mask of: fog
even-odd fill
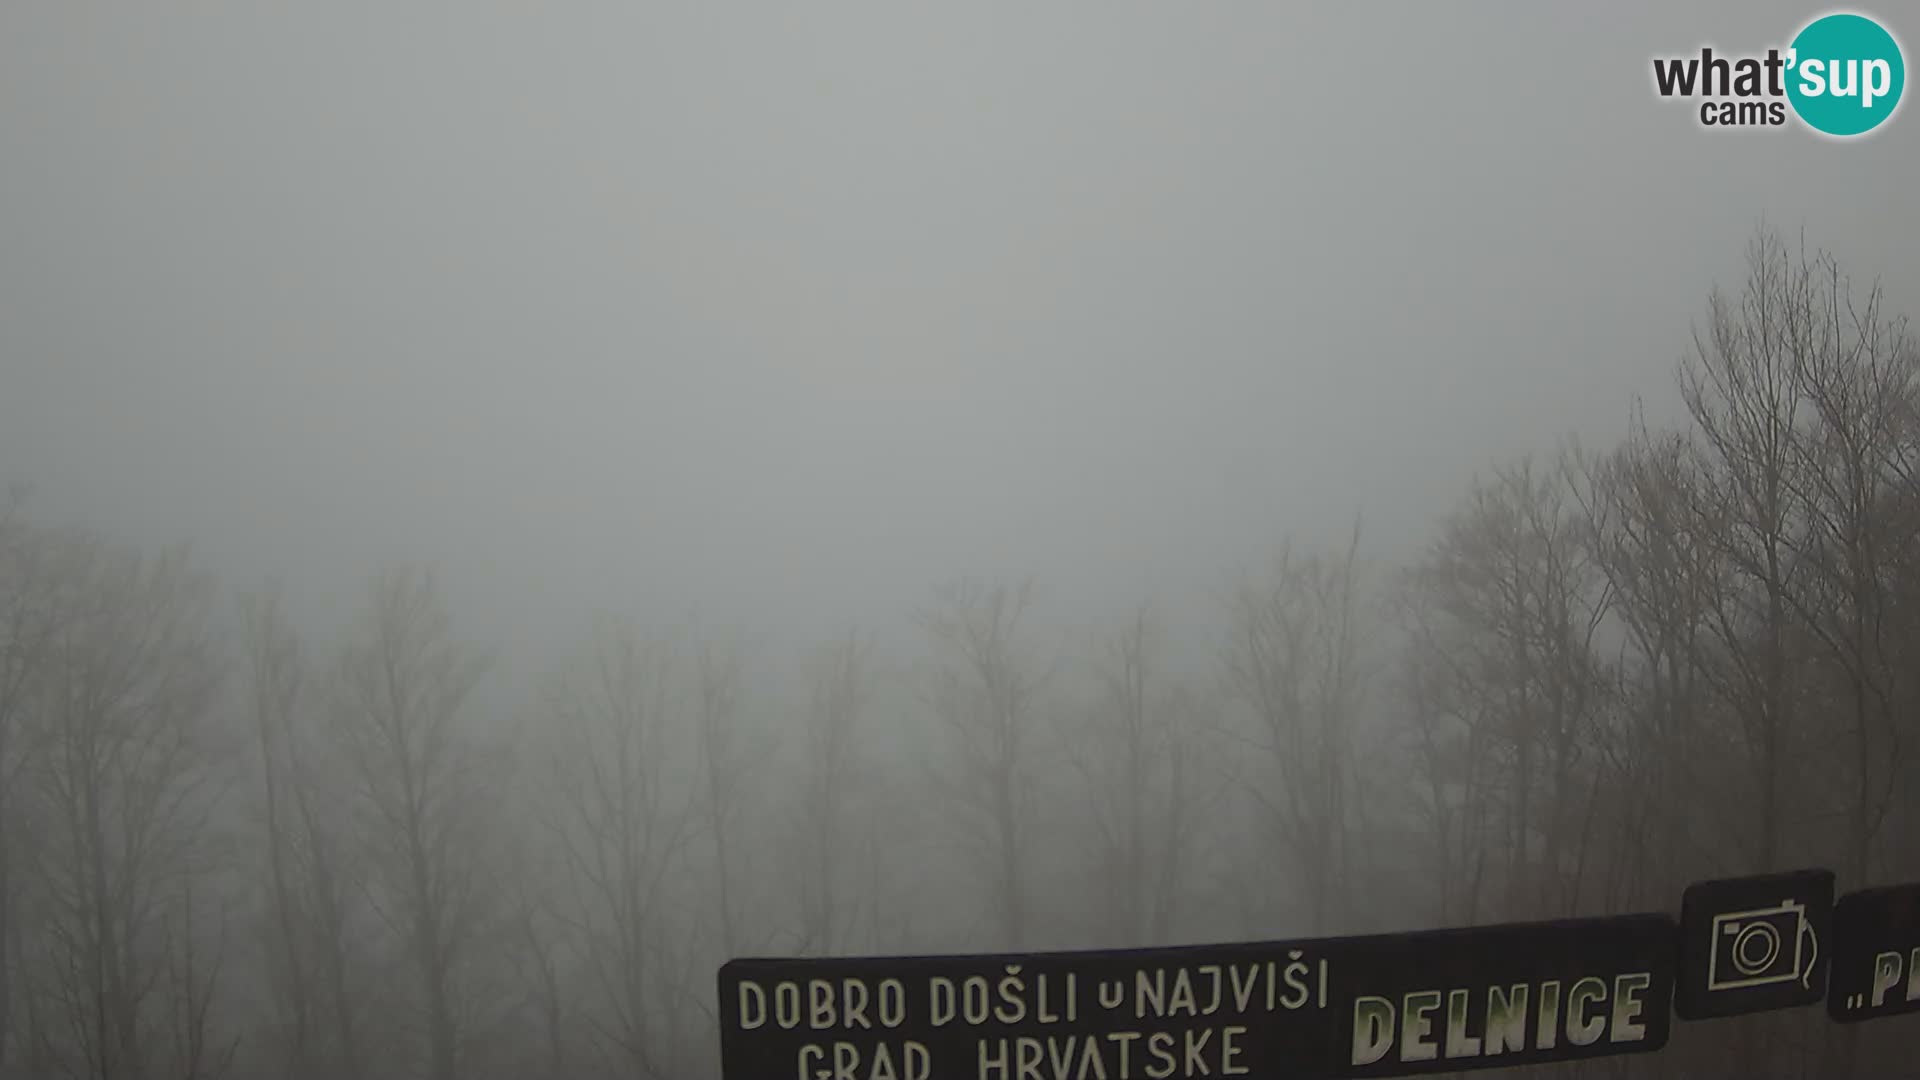
[[[622,1043],[596,1017],[606,994],[583,981],[540,997],[516,942],[458,1017],[457,1075],[429,1030],[367,1022],[365,1076],[717,1076],[711,971],[729,954],[800,950],[813,878],[889,881],[887,901],[837,952],[1138,945],[1134,912],[1090,930],[1079,905],[1119,887],[1080,866],[1113,776],[1084,763],[1118,745],[1095,659],[1150,604],[1176,729],[1259,728],[1263,682],[1229,661],[1284,605],[1330,642],[1345,617],[1364,628],[1319,708],[1367,777],[1365,822],[1313,786],[1360,860],[1332,856],[1351,904],[1309,896],[1313,845],[1276,839],[1244,787],[1309,782],[1314,768],[1277,750],[1265,781],[1209,733],[1192,766],[1228,795],[1186,820],[1199,861],[1164,932],[1182,942],[1660,908],[1688,879],[1813,861],[1841,869],[1843,887],[1916,876],[1912,683],[1817,658],[1818,611],[1771,617],[1808,659],[1769,703],[1875,699],[1872,838],[1819,831],[1837,811],[1788,795],[1758,857],[1728,833],[1673,864],[1619,863],[1648,893],[1539,885],[1561,822],[1522,842],[1515,878],[1468,902],[1451,870],[1430,871],[1417,792],[1453,791],[1405,760],[1418,706],[1420,567],[1461,566],[1474,485],[1528,458],[1591,556],[1572,572],[1599,631],[1580,731],[1635,730],[1634,623],[1606,605],[1634,588],[1580,495],[1611,489],[1558,456],[1573,445],[1599,456],[1700,427],[1675,370],[1711,332],[1713,289],[1738,297],[1752,269],[1831,251],[1861,296],[1877,280],[1887,321],[1920,308],[1915,118],[1848,145],[1797,132],[1709,133],[1648,83],[1654,53],[1772,45],[1811,12],[1774,1],[1577,9],[1541,4],[668,7],[629,5],[6,6],[0,13],[0,482],[25,485],[7,517],[9,609],[52,619],[29,563],[111,609],[170,610],[207,633],[206,657],[142,652],[134,666],[174,693],[184,664],[208,683],[178,715],[226,738],[204,756],[224,843],[201,876],[232,912],[206,1027],[231,1058],[167,1056],[159,1036],[70,1037],[35,969],[59,831],[35,818],[53,705],[23,643],[6,765],[16,859],[0,1076],[334,1076],[344,1065],[329,1034],[294,1054],[286,977],[277,968],[259,805],[296,711],[322,743],[354,713],[354,656],[433,623],[397,600],[387,630],[361,625],[377,574],[428,567],[452,637],[492,659],[477,684],[425,665],[490,764],[506,820],[540,821],[560,731],[555,674],[588,656],[596,618],[677,642],[672,671],[616,647],[671,698],[652,798],[680,837],[649,857],[685,897],[647,926],[649,994]],[[945,819],[998,812],[945,736],[1012,688],[1030,689],[1019,770],[1030,923],[1022,933]],[[859,802],[845,808],[849,850],[824,871],[786,838],[802,800],[838,785],[809,771],[808,719],[858,712]],[[1746,1075],[1881,1076],[1905,1021],[1843,1046],[1799,1018],[1739,1030]],[[1890,466],[1882,620],[1888,656],[1911,655],[1913,472]],[[376,1015],[419,1009],[400,931],[359,912],[354,999]],[[80,534],[150,557],[181,543],[210,590],[201,609],[95,555]],[[937,635],[939,611],[995,626],[990,589],[1033,582],[1031,606],[988,662]],[[837,709],[815,654],[853,632],[869,640],[860,709]],[[298,705],[264,715],[259,648],[281,631],[301,645]],[[312,768],[378,804],[380,768],[335,746]],[[578,889],[536,898],[490,854],[485,886],[528,910],[567,909]],[[600,926],[572,910],[528,956],[580,956]],[[1712,1031],[1630,1073],[1666,1076],[1721,1057]],[[1742,732],[1746,701],[1721,681],[1690,724]],[[1597,785],[1570,756],[1537,783],[1542,806]],[[713,834],[747,852],[714,879],[739,895],[713,925]],[[243,620],[237,599],[280,581],[284,622]],[[722,657],[738,658],[737,698],[701,709]],[[1711,589],[1733,596],[1744,562],[1725,552]],[[1739,455],[1701,450],[1699,493]],[[1323,561],[1289,577],[1274,561],[1286,544]],[[736,728],[724,753],[697,737],[723,717]],[[1912,368],[1911,348],[1885,339],[1887,370]],[[1670,776],[1610,764],[1672,797]],[[1338,602],[1355,522],[1354,599]],[[1260,894],[1232,874],[1274,861]],[[385,866],[342,838],[343,861]],[[1885,453],[1907,464],[1912,426]]]

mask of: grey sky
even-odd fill
[[[1715,137],[1649,89],[1651,54],[1774,44],[1813,12],[1798,3],[1695,4],[717,5],[101,5],[11,3],[0,14],[0,475],[34,482],[42,504],[150,540],[189,539],[230,582],[287,573],[315,613],[386,559],[437,558],[475,635],[513,648],[600,606],[701,608],[783,635],[901,614],[952,574],[1035,572],[1073,614],[1118,612],[1147,594],[1188,598],[1292,530],[1326,536],[1363,509],[1381,549],[1403,550],[1484,463],[1578,432],[1603,441],[1621,431],[1633,392],[1662,395],[1711,282],[1731,279],[1757,217],[1807,233],[1920,311],[1920,257],[1912,249],[1920,115],[1855,146],[1794,132]]]

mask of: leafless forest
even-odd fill
[[[1675,431],[1637,426],[1608,448],[1553,447],[1491,469],[1460,497],[1411,565],[1378,565],[1357,522],[1349,544],[1289,545],[1222,588],[1209,632],[1179,650],[1151,606],[1061,647],[1028,632],[1046,582],[956,580],[902,600],[898,627],[821,626],[817,643],[787,664],[757,640],[645,611],[581,612],[572,663],[548,673],[531,699],[502,710],[475,694],[500,656],[469,633],[429,566],[374,568],[353,629],[319,640],[269,583],[220,581],[185,553],[142,550],[38,516],[32,491],[10,500],[0,526],[0,1075],[138,1080],[229,1077],[692,1078],[717,1074],[713,973],[727,956],[1021,950],[1221,941],[1672,909],[1689,880],[1806,865],[1832,866],[1842,888],[1920,877],[1920,363],[1895,306],[1793,238],[1758,231],[1741,281],[1713,293],[1675,375],[1690,421]],[[1918,1029],[1904,1020],[1843,1030],[1814,1009],[1681,1027],[1663,1055],[1589,1063],[1565,1076],[1910,1076]]]

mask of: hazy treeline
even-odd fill
[[[1324,934],[1672,908],[1691,879],[1813,864],[1833,866],[1843,887],[1920,877],[1920,362],[1902,321],[1831,261],[1761,232],[1742,287],[1716,296],[1677,381],[1690,421],[1672,431],[1638,425],[1604,453],[1572,448],[1502,466],[1474,483],[1409,566],[1373,564],[1360,537],[1322,548],[1292,545],[1237,580],[1195,649],[1145,606],[1068,650],[1032,630],[1046,592],[1027,582],[958,581],[913,600],[908,632],[832,627],[774,680],[767,651],[640,613],[584,618],[571,662],[549,673],[525,708],[501,716],[476,693],[491,659],[423,568],[393,568],[375,577],[351,629],[318,640],[272,588],[214,581],[187,559],[44,523],[18,498],[0,509],[0,1076],[161,1080],[198,1077],[699,1077],[717,1074],[714,971],[726,956],[1099,947]],[[1582,1076],[1891,1076],[1912,1069],[1909,1022],[1848,1033],[1813,1010],[1683,1028],[1665,1055],[1586,1064]]]

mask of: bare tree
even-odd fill
[[[1849,871],[1862,886],[1873,878],[1874,843],[1892,803],[1903,749],[1897,682],[1906,664],[1898,656],[1901,644],[1913,641],[1889,602],[1888,578],[1920,557],[1918,506],[1904,500],[1898,472],[1907,437],[1905,409],[1916,393],[1916,353],[1904,322],[1886,318],[1878,285],[1857,297],[1831,255],[1802,261],[1792,272],[1807,279],[1806,289],[1793,291],[1810,309],[1790,324],[1809,336],[1792,346],[1804,356],[1796,368],[1812,415],[1805,436],[1794,443],[1802,458],[1790,475],[1807,519],[1802,557],[1809,566],[1804,587],[1786,596],[1835,672],[1852,752],[1838,790],[1847,792]]]
[[[1349,818],[1348,790],[1352,771],[1351,741],[1364,681],[1360,670],[1357,559],[1359,532],[1357,524],[1346,548],[1337,555],[1299,554],[1290,543],[1283,545],[1269,577],[1245,583],[1231,597],[1229,638],[1224,657],[1228,685],[1252,711],[1258,726],[1258,743],[1273,774],[1249,780],[1245,788],[1266,810],[1293,857],[1304,886],[1311,928],[1317,933],[1326,928],[1332,912],[1342,903]]]
[[[732,826],[741,804],[739,784],[743,773],[743,749],[738,728],[744,658],[736,646],[709,641],[700,643],[697,657],[695,698],[699,752],[705,782],[706,824],[710,832],[714,862],[715,909],[722,953],[729,958],[737,954],[737,914],[732,886],[735,867]]]
[[[307,970],[304,921],[296,875],[293,833],[295,816],[286,795],[289,758],[299,753],[290,743],[301,684],[298,644],[280,609],[280,589],[272,587],[242,600],[241,609],[247,652],[248,690],[260,762],[269,893],[268,902],[274,942],[273,986],[283,1015],[287,1075],[304,1078],[313,1068],[309,1045],[313,1010],[310,1003],[312,981]]]
[[[1608,604],[1606,583],[1586,546],[1586,524],[1569,506],[1565,473],[1539,470],[1526,459],[1477,484],[1462,507],[1449,517],[1428,555],[1405,574],[1402,590],[1412,632],[1406,660],[1420,696],[1416,708],[1423,754],[1435,796],[1453,803],[1447,815],[1474,833],[1470,891],[1476,898],[1490,868],[1479,860],[1496,855],[1504,881],[1504,914],[1516,918],[1572,907],[1584,883],[1588,812],[1598,794],[1583,763],[1605,700],[1606,681],[1593,649]],[[1479,831],[1498,828],[1498,846],[1489,849]]]
[[[666,889],[674,872],[685,870],[684,851],[690,817],[690,787],[676,787],[674,655],[663,643],[645,641],[630,623],[610,619],[599,621],[583,657],[553,681],[545,697],[547,721],[559,748],[555,758],[556,815],[552,823],[567,881],[562,919],[574,931],[598,1008],[586,1010],[593,1032],[623,1076],[671,1076],[655,1045],[663,1038],[664,999],[677,989],[679,972],[670,967],[665,940],[674,932]]]
[[[1702,502],[1697,457],[1683,435],[1652,433],[1637,419],[1626,441],[1606,456],[1579,462],[1576,495],[1581,499],[1588,544],[1609,589],[1608,613],[1622,640],[1615,672],[1622,720],[1596,743],[1623,797],[1617,808],[1615,861],[1609,871],[1626,894],[1616,898],[1623,910],[1666,904],[1696,870],[1715,839],[1695,818],[1703,816],[1696,796],[1704,779],[1693,768],[1703,747],[1724,734],[1707,726],[1705,663],[1713,596],[1722,578],[1709,521],[1695,510]]]
[[[486,756],[478,734],[462,723],[468,699],[486,664],[481,656],[456,642],[431,573],[410,568],[386,571],[376,579],[360,626],[341,654],[335,676],[336,729],[356,783],[371,897],[403,945],[416,979],[425,1035],[428,1075],[435,1080],[456,1080],[462,1039],[458,977],[488,925],[497,900],[488,877],[489,780]]]
[[[953,741],[953,772],[941,779],[941,786],[971,832],[965,841],[990,875],[992,908],[995,913],[1001,948],[1021,949],[1029,932],[1028,890],[1026,876],[1029,748],[1033,741],[1035,698],[1051,671],[1034,671],[1021,653],[1020,631],[1035,596],[1031,582],[988,587],[962,580],[941,590],[935,606],[919,614],[919,622],[933,640],[939,661],[929,703]]]
[[[1490,860],[1495,854],[1493,793],[1496,779],[1489,775],[1494,723],[1473,680],[1454,662],[1449,621],[1424,581],[1410,573],[1404,575],[1391,600],[1405,638],[1397,678],[1399,696],[1403,699],[1412,772],[1417,782],[1411,801],[1426,823],[1430,841],[1425,850],[1433,861],[1431,917],[1440,925],[1473,924],[1480,919]]]
[[[1784,767],[1792,751],[1799,662],[1791,650],[1791,597],[1806,569],[1793,553],[1803,545],[1804,521],[1794,475],[1803,457],[1798,445],[1806,412],[1803,372],[1810,333],[1810,277],[1796,271],[1784,242],[1762,231],[1748,248],[1748,277],[1736,299],[1716,291],[1710,298],[1710,324],[1680,371],[1682,394],[1697,432],[1703,470],[1716,481],[1701,487],[1698,512],[1715,523],[1716,554],[1735,576],[1716,594],[1713,621],[1721,662],[1710,669],[1731,711],[1743,719],[1742,742],[1750,765],[1756,826],[1746,841],[1753,872],[1775,869],[1781,857],[1786,810],[1791,796]]]
[[[1203,794],[1207,785],[1196,764],[1203,707],[1195,690],[1164,673],[1161,631],[1153,612],[1143,605],[1126,623],[1101,641],[1095,667],[1100,691],[1070,758],[1087,782],[1101,865],[1098,888],[1109,909],[1109,931],[1117,945],[1138,946],[1169,944],[1188,880],[1199,865],[1199,828],[1210,802]]]
[[[34,678],[42,672],[56,630],[51,546],[45,533],[28,522],[23,510],[25,491],[13,488],[0,503],[0,1076],[6,1073],[13,1050],[14,991],[19,981],[13,945],[21,935],[16,913],[15,834],[20,831],[15,797],[27,758],[22,729]]]
[[[865,776],[859,752],[862,720],[870,698],[870,641],[855,629],[815,652],[808,665],[808,705],[802,805],[797,821],[807,834],[796,848],[806,854],[806,884],[802,891],[803,939],[809,949],[831,955],[852,932],[859,905],[842,903],[842,877],[854,873],[848,862],[859,838],[847,820],[855,808]]]
[[[527,837],[514,862],[518,871],[508,884],[512,891],[510,924],[512,936],[506,950],[526,1006],[536,1010],[541,1043],[538,1054],[529,1055],[541,1063],[541,1074],[549,1080],[564,1080],[575,1068],[570,1036],[576,1003],[570,991],[575,972],[568,968],[566,900],[559,885],[567,880],[566,859],[540,843],[545,837]]]
[[[305,970],[315,983],[306,996],[313,1023],[325,1029],[331,1038],[324,1051],[314,1053],[315,1068],[325,1075],[358,1075],[364,1059],[361,1016],[381,1000],[360,974],[352,946],[357,918],[366,914],[355,902],[359,884],[352,879],[348,862],[348,815],[342,808],[351,802],[311,764],[324,748],[297,729],[284,733],[287,754],[284,790],[291,795],[297,876],[302,889],[297,906],[305,912],[304,941],[308,958]]]
[[[151,560],[88,537],[72,537],[61,544],[57,628],[32,687],[35,728],[21,780],[37,816],[37,968],[30,991],[50,1014],[39,1028],[44,1056],[64,1068],[108,1080],[143,1076],[167,1062],[169,1035],[182,1061],[211,1069],[226,1058],[227,1047],[215,1044],[208,1006],[219,968],[195,966],[176,979],[199,945],[190,905],[196,880],[215,880],[219,855],[209,823],[221,791],[223,743],[210,715],[219,678],[209,636],[210,586],[177,551]]]
[[[342,792],[328,782],[327,744],[313,737],[307,661],[284,606],[282,586],[274,582],[240,598],[246,701],[257,751],[266,882],[267,974],[279,1025],[274,1042],[289,1077],[356,1074],[361,1066],[359,1016],[374,995],[355,975],[352,951],[355,885],[342,868],[344,824],[338,803]]]
[[[169,914],[177,917],[162,924],[164,1001],[169,1005],[162,1027],[167,1052],[163,1069],[142,1070],[134,1075],[160,1074],[187,1080],[203,1080],[224,1075],[231,1068],[241,1036],[221,1033],[213,1023],[212,1014],[226,958],[228,920],[226,904],[219,905],[210,929],[195,902],[195,876],[189,875],[178,883],[179,895]],[[200,943],[210,936],[210,950]]]

